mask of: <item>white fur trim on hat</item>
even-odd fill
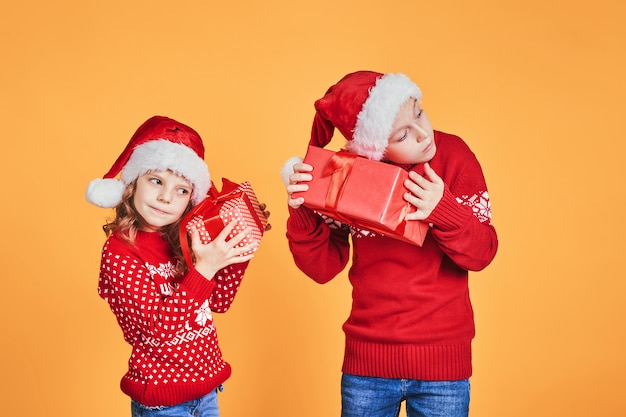
[[[187,179],[193,185],[192,202],[194,206],[205,198],[210,188],[211,182],[207,164],[190,147],[163,139],[159,139],[146,142],[136,147],[122,171],[121,180],[126,186],[148,171],[162,171],[169,170]]]
[[[422,94],[418,86],[405,75],[400,73],[388,73],[378,79],[372,88],[358,116],[352,140],[347,141],[346,147],[349,151],[377,161],[382,159],[385,151],[394,121],[402,105],[410,98],[414,98],[421,102]]]
[[[290,178],[289,180],[290,175],[294,173],[294,165],[303,161],[302,157],[294,156],[286,161],[281,170],[281,178],[283,182],[286,186],[290,184]]]
[[[191,199],[193,206],[205,199],[211,185],[211,179],[206,162],[198,156],[195,151],[185,145],[162,139],[155,139],[137,146],[133,151],[128,161],[123,167],[120,180],[113,178],[96,179],[91,181],[87,187],[86,196],[87,201],[100,207],[107,208],[113,208],[120,204],[125,188],[140,176],[150,171],[164,171],[169,170],[187,179],[193,187]]]

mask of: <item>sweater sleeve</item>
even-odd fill
[[[485,179],[480,165],[475,156],[460,139],[455,137],[458,141],[451,147],[446,145],[437,151],[445,154],[444,160],[439,168],[436,163],[431,164],[436,171],[440,168],[445,185],[443,197],[426,221],[432,224],[431,231],[443,252],[462,268],[475,271],[481,270],[488,266],[494,258],[497,251],[498,243],[496,231],[491,221],[491,207]]]
[[[216,284],[213,290],[210,300],[210,307],[212,311],[219,313],[224,313],[229,309],[239,288],[249,262],[245,262],[227,266],[216,273],[212,281]]]
[[[176,333],[189,326],[194,326],[196,316],[202,305],[210,296],[216,284],[213,280],[209,281],[193,269],[180,280],[178,284],[173,285],[153,279],[154,272],[130,251],[121,250],[108,241],[103,248],[98,289],[100,296],[108,302],[112,311],[115,315],[127,342],[133,344],[138,338],[147,339],[157,342],[173,339]],[[172,265],[160,263],[160,268],[166,271]]]
[[[287,230],[286,234],[291,252],[295,263],[300,270],[315,281],[322,284],[331,280],[347,266],[350,249],[348,237],[349,232],[341,227],[330,227],[322,217],[309,208],[302,206],[297,209],[289,208],[290,215],[287,221]]]

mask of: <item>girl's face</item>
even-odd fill
[[[141,176],[137,179],[136,188],[133,198],[133,203],[135,208],[143,220],[140,230],[151,232],[158,231],[163,227],[174,223],[179,220],[187,208],[190,201],[191,195],[193,189],[190,183],[184,178],[170,171],[157,171],[147,173]]]
[[[393,124],[388,146],[385,151],[384,159],[399,164],[416,164],[430,161],[434,156],[436,152],[436,146],[434,142],[434,133],[430,121],[416,99],[411,98],[403,104]]]

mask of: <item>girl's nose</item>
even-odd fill
[[[158,195],[157,200],[160,202],[168,204],[171,200],[171,198],[170,193],[164,190]]]

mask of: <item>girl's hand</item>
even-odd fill
[[[253,253],[257,249],[258,243],[253,243],[239,247],[238,244],[250,233],[251,229],[247,228],[237,234],[228,240],[227,239],[238,222],[234,220],[227,224],[215,239],[208,243],[204,244],[201,242],[198,230],[193,226],[191,230],[191,248],[195,256],[195,269],[206,278],[211,280],[218,271],[223,268],[232,264],[246,262],[253,258]]]
[[[312,165],[301,162],[294,165],[293,168],[294,172],[289,177],[289,183],[286,187],[288,195],[288,202],[289,206],[295,209],[299,208],[304,202],[304,197],[292,198],[292,193],[307,191],[309,187],[308,184],[302,182],[312,181],[312,176],[310,173],[313,169]]]
[[[404,194],[404,199],[415,207],[416,211],[409,213],[406,217],[407,220],[424,220],[428,218],[443,196],[444,188],[444,182],[427,163],[424,165],[426,178],[412,171],[408,173],[410,178],[406,180],[404,185],[410,191]]]

